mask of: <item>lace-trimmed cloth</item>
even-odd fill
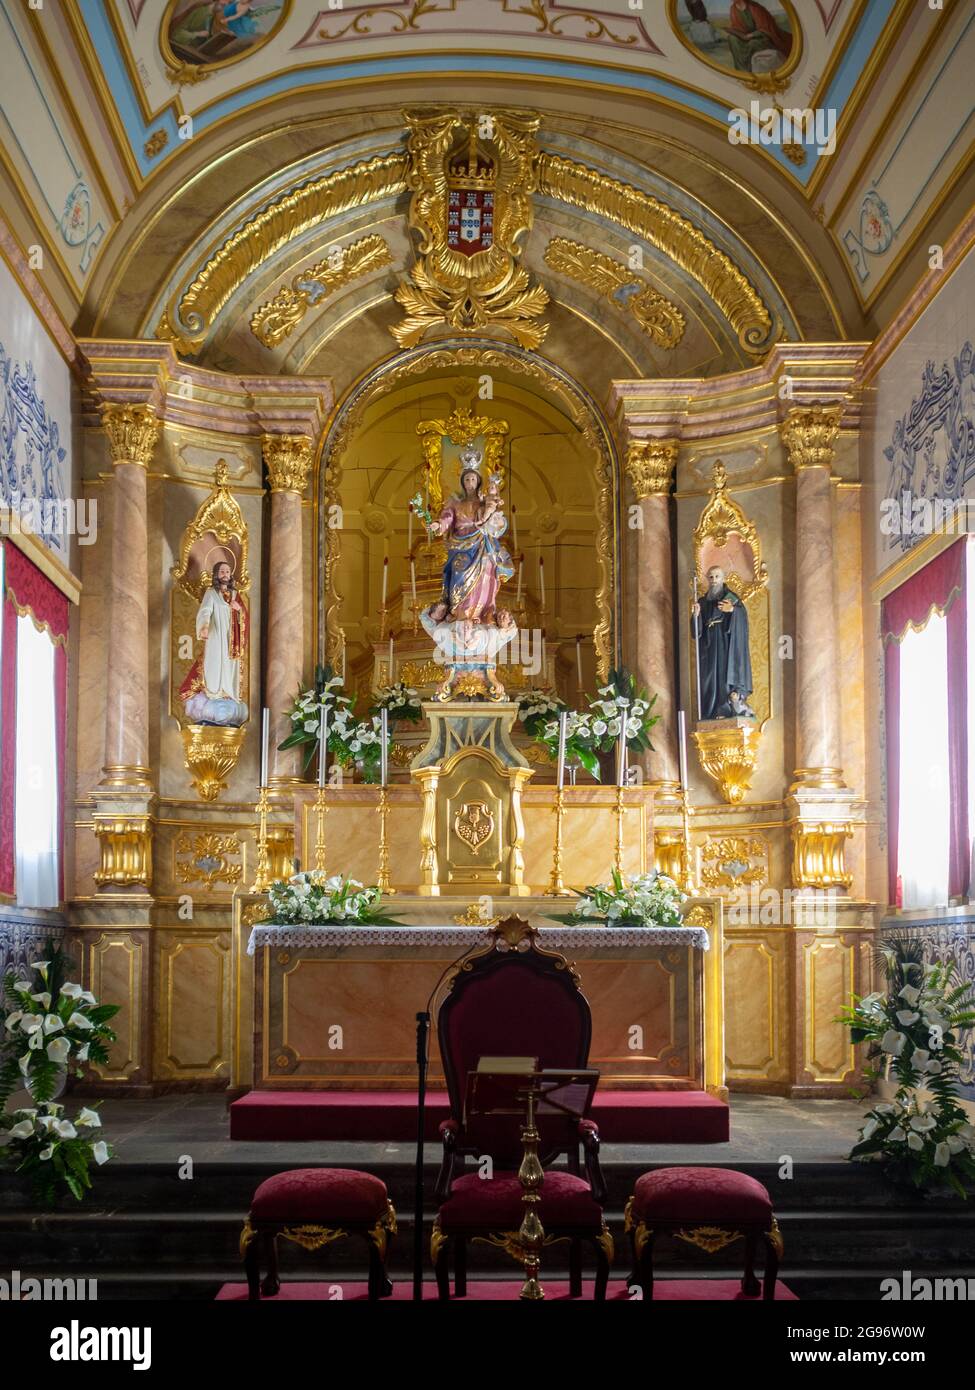
[[[474,945],[478,940],[487,941],[489,933],[476,926],[361,926],[341,924],[323,925],[262,923],[252,929],[246,952],[252,956],[260,947],[305,948],[357,945],[402,946],[438,946],[461,947]],[[541,947],[558,949],[654,945],[689,945],[701,950],[709,949],[708,933],[704,927],[622,927],[558,925],[540,928],[538,938]]]

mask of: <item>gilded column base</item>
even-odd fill
[[[151,770],[147,766],[134,764],[130,765],[104,765],[99,787],[109,792],[115,791],[143,793],[152,793]]]
[[[647,783],[654,790],[654,813],[680,812],[682,801],[682,789],[679,781],[661,780]]]
[[[681,884],[686,881],[686,869],[683,836],[680,830],[659,828],[654,830],[654,867],[657,872],[666,876]]]
[[[152,882],[152,821],[150,816],[124,816],[100,815],[96,813],[93,818],[95,834],[99,842],[101,857],[100,868],[92,875],[100,887],[108,885],[122,886],[141,885],[149,890]]]
[[[202,801],[211,802],[216,800],[220,791],[228,788],[226,779],[236,767],[246,732],[245,727],[228,727],[191,724],[180,729],[184,745],[184,763],[192,778],[192,783]]]
[[[728,804],[737,805],[743,801],[754,772],[762,730],[752,721],[742,717],[707,721],[699,725],[692,733],[703,771],[717,784],[723,798]]]
[[[797,888],[829,889],[833,888],[849,889],[853,880],[845,865],[845,841],[852,836],[852,825],[848,822],[795,823],[792,828],[793,840],[793,885]]]
[[[295,831],[293,825],[276,823],[267,825],[268,874],[272,881],[289,878],[293,871],[295,848]]]
[[[825,767],[802,768],[796,769],[794,773],[795,780],[789,790],[793,792],[800,792],[806,789],[833,791],[844,791],[849,790],[843,780],[842,769],[837,767],[823,766]]]

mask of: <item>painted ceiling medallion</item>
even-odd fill
[[[668,18],[682,44],[699,59],[715,70],[736,78],[755,90],[766,93],[781,92],[787,87],[801,55],[802,33],[795,10],[789,0],[698,0],[668,0]]]
[[[199,81],[215,71],[231,65],[250,55],[274,37],[288,17],[292,0],[169,0],[161,23],[159,39],[162,53],[171,80],[182,83]]]
[[[465,115],[435,111],[407,111],[410,202],[409,226],[419,237],[418,256],[409,281],[401,284],[394,295],[406,316],[390,330],[401,347],[413,347],[432,330],[483,336],[496,329],[528,350],[540,346],[548,327],[538,321],[548,305],[548,295],[518,263],[522,242],[532,226],[538,116],[510,110]]]

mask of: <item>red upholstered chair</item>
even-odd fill
[[[639,1178],[625,1211],[625,1226],[630,1236],[634,1267],[629,1286],[640,1285],[645,1300],[653,1297],[653,1244],[656,1236],[669,1234],[701,1248],[709,1255],[742,1238],[745,1242],[745,1267],[741,1288],[745,1296],[754,1297],[761,1290],[753,1269],[759,1240],[765,1244],[764,1280],[761,1289],[763,1300],[774,1300],[779,1259],[784,1248],[768,1191],[759,1181],[743,1173],[728,1169],[701,1167],[670,1167],[646,1173]]]
[[[501,924],[483,954],[466,962],[454,978],[438,1014],[438,1035],[452,1115],[441,1126],[443,1160],[435,1191],[440,1205],[430,1246],[441,1300],[449,1297],[449,1254],[454,1253],[455,1295],[465,1296],[468,1241],[486,1241],[519,1258],[518,1231],[524,1212],[517,1171],[523,1155],[519,1115],[473,1116],[465,1126],[464,1103],[468,1073],[477,1070],[479,1058],[507,1056],[538,1057],[539,1068],[582,1069],[588,1065],[592,1015],[575,974],[562,956],[538,948],[536,932],[516,917]],[[538,1154],[546,1170],[538,1213],[547,1239],[570,1241],[570,1293],[582,1295],[582,1241],[594,1247],[597,1265],[595,1298],[604,1300],[613,1243],[602,1216],[605,1187],[598,1160],[599,1136],[594,1122],[545,1113],[537,1116]],[[492,1158],[494,1175],[486,1179],[477,1171],[464,1172],[469,1158]],[[550,1163],[564,1157],[568,1171],[549,1171]]]
[[[359,1235],[365,1240],[368,1252],[368,1296],[371,1301],[387,1296],[393,1291],[385,1271],[387,1245],[396,1230],[396,1215],[383,1181],[369,1174],[350,1169],[312,1168],[282,1172],[264,1181],[255,1192],[240,1243],[251,1301],[276,1295],[280,1288],[277,1264],[277,1239],[279,1235],[312,1251],[348,1235]],[[262,1249],[269,1271],[260,1281],[260,1257]]]

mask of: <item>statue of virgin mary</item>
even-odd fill
[[[486,488],[480,471],[481,454],[470,445],[461,455],[460,493],[445,503],[438,520],[430,524],[431,532],[446,539],[448,554],[444,569],[441,601],[444,611],[441,621],[494,622],[499,583],[512,577],[514,569],[509,552],[499,543],[507,528],[496,479],[492,478]]]

